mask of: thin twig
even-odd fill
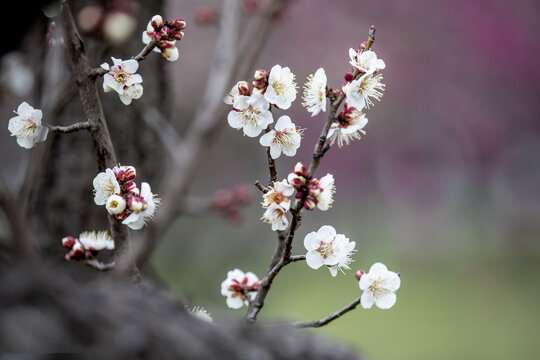
[[[89,130],[90,128],[90,123],[87,121],[83,121],[85,122],[80,122],[76,123],[66,126],[46,125],[49,129],[50,131],[54,132],[65,133],[69,133],[84,130]]]
[[[273,186],[274,183],[277,182],[277,172],[275,159],[271,157],[270,147],[266,148],[267,157],[269,172],[269,186]],[[267,133],[271,131],[270,127],[270,123],[266,129],[265,128],[265,133]]]
[[[308,322],[296,322],[289,325],[301,328],[312,327],[316,328],[324,326],[342,316],[348,312],[355,309],[361,301],[361,297],[358,298],[343,308],[336,312],[322,319],[314,321]]]
[[[302,261],[306,260],[306,255],[293,255],[295,256],[290,256],[290,258],[288,260],[289,263],[293,262]]]
[[[268,189],[265,187],[261,185],[259,181],[257,181],[253,184],[264,194],[268,192]]]
[[[151,107],[143,112],[143,119],[146,124],[156,135],[161,141],[167,151],[172,158],[178,155],[176,151],[181,141],[178,136],[176,131],[171,125],[155,107]]]

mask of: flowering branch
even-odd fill
[[[288,261],[289,263],[293,262],[302,261],[306,260],[306,255],[293,255],[295,256],[291,256]]]
[[[272,157],[270,151],[270,147],[266,148],[268,163],[270,179],[269,177],[269,186],[272,186],[274,182],[277,182],[277,172],[275,160]],[[270,132],[270,123],[266,129],[265,128],[265,133],[266,133]]]
[[[90,123],[87,121],[83,121],[85,122],[80,122],[66,126],[47,125],[50,131],[62,133],[69,133],[84,130],[89,130],[90,128]]]
[[[64,27],[64,41],[66,53],[76,80],[77,85],[86,117],[89,124],[89,131],[91,135],[95,152],[97,157],[98,167],[101,172],[107,168],[111,168],[117,164],[116,156],[97,89],[92,68],[85,53],[82,40],[76,28],[73,17],[66,0],[62,1],[62,15]],[[114,216],[109,215],[109,224],[112,236],[116,246],[115,256],[117,260],[123,257],[127,252],[129,248],[129,241],[127,228],[120,223]],[[133,275],[137,273],[136,268],[132,262],[129,267],[129,275]]]
[[[261,185],[259,181],[257,181],[253,184],[264,194],[268,192],[268,189],[265,187]]]
[[[358,298],[343,308],[336,312],[322,319],[314,321],[308,322],[296,322],[291,324],[292,326],[301,328],[312,327],[316,328],[324,326],[340,317],[350,311],[355,309],[359,305],[361,301],[361,297]]]

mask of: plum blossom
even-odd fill
[[[117,194],[110,195],[106,203],[106,208],[109,214],[114,215],[121,214],[126,208],[126,203],[125,199],[121,196]]]
[[[317,206],[320,210],[324,211],[328,210],[333,202],[333,195],[335,192],[334,178],[332,174],[327,174],[318,181],[318,185],[322,190],[317,197]]]
[[[332,144],[337,140],[339,147],[343,147],[344,142],[347,146],[351,140],[362,138],[360,134],[366,135],[363,129],[367,124],[368,120],[364,114],[358,111],[353,107],[349,107],[347,103],[345,103],[343,112],[338,116],[338,120],[332,124],[328,132],[328,138]]]
[[[8,129],[11,133],[11,136],[15,136],[17,141],[18,145],[24,148],[29,149],[33,147],[35,143],[44,141],[46,139],[48,132],[48,128],[41,125],[42,113],[41,109],[35,109],[26,102],[22,102],[18,107],[16,113],[18,115],[10,119],[8,125]]]
[[[351,65],[362,73],[371,74],[385,68],[385,64],[382,59],[378,59],[376,53],[370,50],[359,52],[351,48],[349,49],[350,63]]]
[[[359,282],[359,286],[362,291],[361,302],[362,307],[367,309],[371,308],[374,304],[381,309],[389,309],[396,303],[396,296],[395,292],[400,288],[400,278],[399,274],[388,270],[384,264],[380,263],[374,263],[371,267],[368,273],[361,275]]]
[[[273,118],[272,114],[269,110],[269,102],[260,94],[253,94],[250,96],[239,96],[234,100],[233,109],[228,115],[228,122],[231,127],[235,129],[243,129],[244,134],[250,137],[257,137],[269,124],[273,122]]]
[[[258,278],[254,273],[250,272],[245,273],[237,268],[228,272],[227,277],[221,284],[221,294],[227,297],[226,302],[228,307],[234,309],[239,309],[244,305],[248,306],[249,301],[253,300],[260,285],[260,282]]]
[[[263,135],[259,140],[260,144],[266,147],[270,147],[270,154],[272,159],[276,159],[283,153],[288,156],[292,156],[296,155],[297,150],[300,146],[301,136],[297,130],[295,125],[291,120],[289,116],[281,116],[276,123],[274,129]]]
[[[104,77],[103,87],[105,92],[116,91],[119,95],[120,99],[125,105],[129,105],[132,101],[132,99],[137,99],[141,97],[143,93],[143,88],[141,84],[143,81],[142,77],[138,74],[136,72],[139,66],[138,61],[131,59],[125,61],[117,58],[111,57],[114,65],[110,67],[107,63],[100,64],[102,68],[109,71]]]
[[[288,67],[282,67],[279,65],[274,65],[271,70],[268,77],[268,85],[264,94],[265,99],[270,103],[275,105],[281,109],[288,109],[296,98],[297,89],[296,88],[296,84],[294,80],[295,77]]]
[[[250,95],[245,93],[242,94],[240,91],[241,86],[243,89],[247,86],[248,93],[249,91],[249,84],[244,81],[240,81],[235,84],[223,99],[224,103],[229,105],[233,105],[237,97],[241,95]]]
[[[335,277],[338,270],[349,269],[349,265],[352,261],[351,256],[354,251],[355,242],[349,242],[349,239],[342,234],[337,234],[335,229],[332,226],[324,225],[316,232],[312,232],[306,235],[304,239],[304,246],[308,251],[306,255],[306,263],[310,268],[317,269],[324,265],[328,268],[332,276]]]
[[[110,196],[114,194],[120,194],[120,186],[114,173],[112,169],[107,169],[103,172],[101,172],[93,179],[94,193],[94,200],[97,205],[106,205],[107,202]]]
[[[344,85],[342,89],[346,96],[346,100],[349,105],[354,107],[360,112],[364,107],[368,108],[373,105],[371,98],[378,100],[382,97],[385,85],[381,83],[383,78],[381,74],[376,75],[368,74],[369,73],[363,75],[358,79]]]
[[[286,179],[285,179],[280,182],[274,182],[274,187],[269,187],[269,191],[264,194],[263,197],[264,201],[262,202],[263,207],[267,207],[273,204],[279,205],[286,210],[290,210],[290,201],[289,197],[293,194],[294,188],[290,185]]]
[[[326,112],[326,91],[327,79],[324,68],[320,68],[313,74],[308,76],[307,81],[304,86],[303,97],[304,102],[302,104],[308,111],[308,112],[312,113],[311,117],[318,115],[321,111]]]
[[[87,250],[93,251],[112,250],[114,249],[114,241],[106,231],[100,231],[96,233],[95,231],[85,231],[79,235],[79,241],[84,247]]]
[[[132,213],[121,222],[134,230],[138,230],[142,228],[148,220],[152,218],[156,208],[160,204],[160,199],[154,194],[151,191],[150,185],[144,181],[141,185],[140,196],[131,196],[128,200],[128,206]]]
[[[287,217],[287,210],[279,205],[275,204],[270,204],[267,208],[261,219],[266,223],[271,224],[272,231],[281,231],[286,229],[289,223]]]
[[[146,29],[142,34],[142,41],[146,46],[151,42],[153,38],[158,38],[160,39],[157,44],[153,49],[154,52],[160,53],[167,60],[172,62],[177,60],[179,57],[179,53],[175,42],[182,39],[184,35],[183,31],[186,27],[186,23],[184,19],[176,19],[166,23],[162,16],[156,15],[151,18]]]

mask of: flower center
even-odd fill
[[[289,148],[295,145],[291,133],[287,131],[276,131],[274,138],[272,142],[278,145],[282,148]]]
[[[258,125],[258,116],[261,112],[255,109],[254,109],[252,105],[250,105],[243,111],[242,116],[243,122],[244,124],[248,123],[254,125]]]
[[[267,192],[266,199],[269,203],[274,203],[279,204],[287,199],[288,198],[281,193],[276,191],[272,191],[268,193]]]
[[[276,95],[280,95],[285,92],[285,84],[281,82],[274,82],[272,85],[273,88],[276,94]]]
[[[333,254],[333,244],[334,240],[330,241],[331,242],[326,243],[322,241],[320,243],[319,248],[315,250],[316,252],[320,253],[323,258],[325,259],[332,254]]]
[[[369,287],[368,289],[372,292],[372,294],[376,296],[377,295],[387,291],[387,289],[383,286],[383,282],[380,280],[375,280]]]

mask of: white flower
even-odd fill
[[[368,120],[364,114],[358,111],[353,107],[349,107],[345,103],[345,111],[347,115],[338,118],[338,121],[334,122],[331,126],[328,133],[328,137],[332,145],[337,139],[339,147],[342,147],[344,142],[347,146],[351,140],[362,138],[360,134],[366,135],[363,129],[367,124]]]
[[[346,95],[348,104],[354,107],[360,112],[364,107],[368,108],[374,104],[370,98],[378,100],[383,96],[382,92],[385,88],[385,85],[381,83],[382,75],[365,74],[358,79],[346,84],[342,89]]]
[[[272,203],[280,206],[286,211],[290,209],[290,201],[289,197],[293,194],[294,188],[285,179],[280,182],[274,182],[274,187],[269,187],[269,191],[262,196],[264,200],[262,204],[265,208],[269,207]]]
[[[301,136],[298,132],[294,123],[292,123],[289,116],[281,116],[276,123],[274,129],[263,135],[259,140],[260,144],[266,147],[270,147],[270,154],[272,159],[276,159],[283,153],[288,156],[294,156],[300,146]]]
[[[398,274],[388,270],[384,264],[380,263],[374,263],[371,267],[368,273],[362,275],[359,282],[360,289],[364,291],[361,297],[361,303],[362,307],[367,309],[371,308],[373,304],[382,309],[389,309],[396,303],[396,296],[395,292],[400,288],[400,278]]]
[[[11,136],[16,136],[18,145],[24,148],[30,149],[38,142],[44,141],[46,139],[48,132],[48,128],[41,125],[42,111],[38,109],[35,109],[26,102],[22,102],[18,107],[17,112],[16,110],[17,115],[9,120],[8,129],[11,133]]]
[[[86,250],[101,251],[106,249],[110,250],[114,250],[114,242],[113,240],[106,231],[101,231],[97,232],[93,231],[89,232],[88,231],[80,234],[79,237],[79,242],[83,245]]]
[[[279,65],[275,65],[270,71],[268,81],[268,86],[264,95],[265,99],[272,104],[274,104],[281,109],[288,109],[296,98],[296,84],[294,81],[295,76],[287,66],[283,68]]]
[[[223,100],[225,104],[232,105],[234,104],[234,102],[239,95],[240,95],[238,85],[243,82],[241,81],[237,82],[230,91],[224,98]]]
[[[95,177],[93,181],[94,191],[94,200],[97,205],[106,205],[107,201],[111,195],[120,193],[120,186],[116,178],[116,177],[111,169],[106,169],[105,172],[101,172]]]
[[[106,208],[109,214],[115,215],[118,214],[122,213],[125,209],[126,207],[126,203],[125,199],[121,196],[116,194],[112,194],[108,199],[106,203]]]
[[[194,308],[190,309],[188,309],[189,313],[200,320],[205,321],[213,324],[213,320],[212,316],[202,307],[196,306]]]
[[[227,277],[221,284],[221,294],[227,297],[226,303],[229,308],[238,309],[245,305],[249,305],[248,299],[251,300],[255,299],[256,292],[259,286],[260,282],[257,276],[251,272],[244,273],[244,272],[238,269],[233,270],[228,272]]]
[[[140,197],[146,202],[146,207],[139,211],[135,211],[121,222],[126,225],[130,228],[134,230],[138,230],[142,228],[148,220],[152,218],[156,208],[160,201],[151,191],[150,185],[144,181],[141,185]]]
[[[364,73],[371,74],[377,71],[385,68],[385,62],[381,59],[377,59],[376,53],[370,50],[362,52],[358,52],[351,48],[349,50],[350,64],[361,72]]]
[[[139,66],[138,61],[132,59],[123,61],[123,60],[112,57],[113,65],[111,68],[107,63],[100,64],[102,68],[109,71],[104,77],[103,87],[105,92],[116,91],[119,95],[121,100],[125,105],[129,105],[132,99],[137,99],[141,97],[143,92],[143,88],[140,84],[143,82],[142,77],[138,74],[136,72]]]
[[[273,118],[272,114],[269,110],[269,102],[260,94],[252,94],[250,97],[246,96],[238,96],[235,100],[233,106],[235,109],[228,114],[228,122],[231,127],[237,129],[242,128],[245,135],[252,137],[258,136],[269,124],[273,122]]]
[[[312,117],[318,115],[321,111],[326,112],[326,92],[327,78],[325,72],[323,68],[319,68],[314,75],[308,75],[307,81],[304,85],[303,98],[304,102],[302,104],[308,111],[312,113]]]
[[[286,216],[287,210],[281,206],[274,203],[268,206],[266,210],[261,219],[266,223],[273,225],[271,227],[273,231],[278,231],[285,230],[288,225],[288,220]]]
[[[338,270],[349,269],[349,265],[352,261],[351,256],[354,251],[355,241],[351,242],[342,234],[337,234],[335,229],[332,226],[324,225],[318,231],[307,234],[304,240],[304,246],[308,251],[306,255],[306,261],[307,265],[314,269],[317,269],[324,265],[327,266],[332,276],[335,277]]]
[[[317,198],[318,202],[317,201],[317,206],[320,210],[324,211],[328,210],[333,202],[333,195],[335,192],[334,178],[332,174],[327,174],[319,180],[318,185],[322,190]]]

